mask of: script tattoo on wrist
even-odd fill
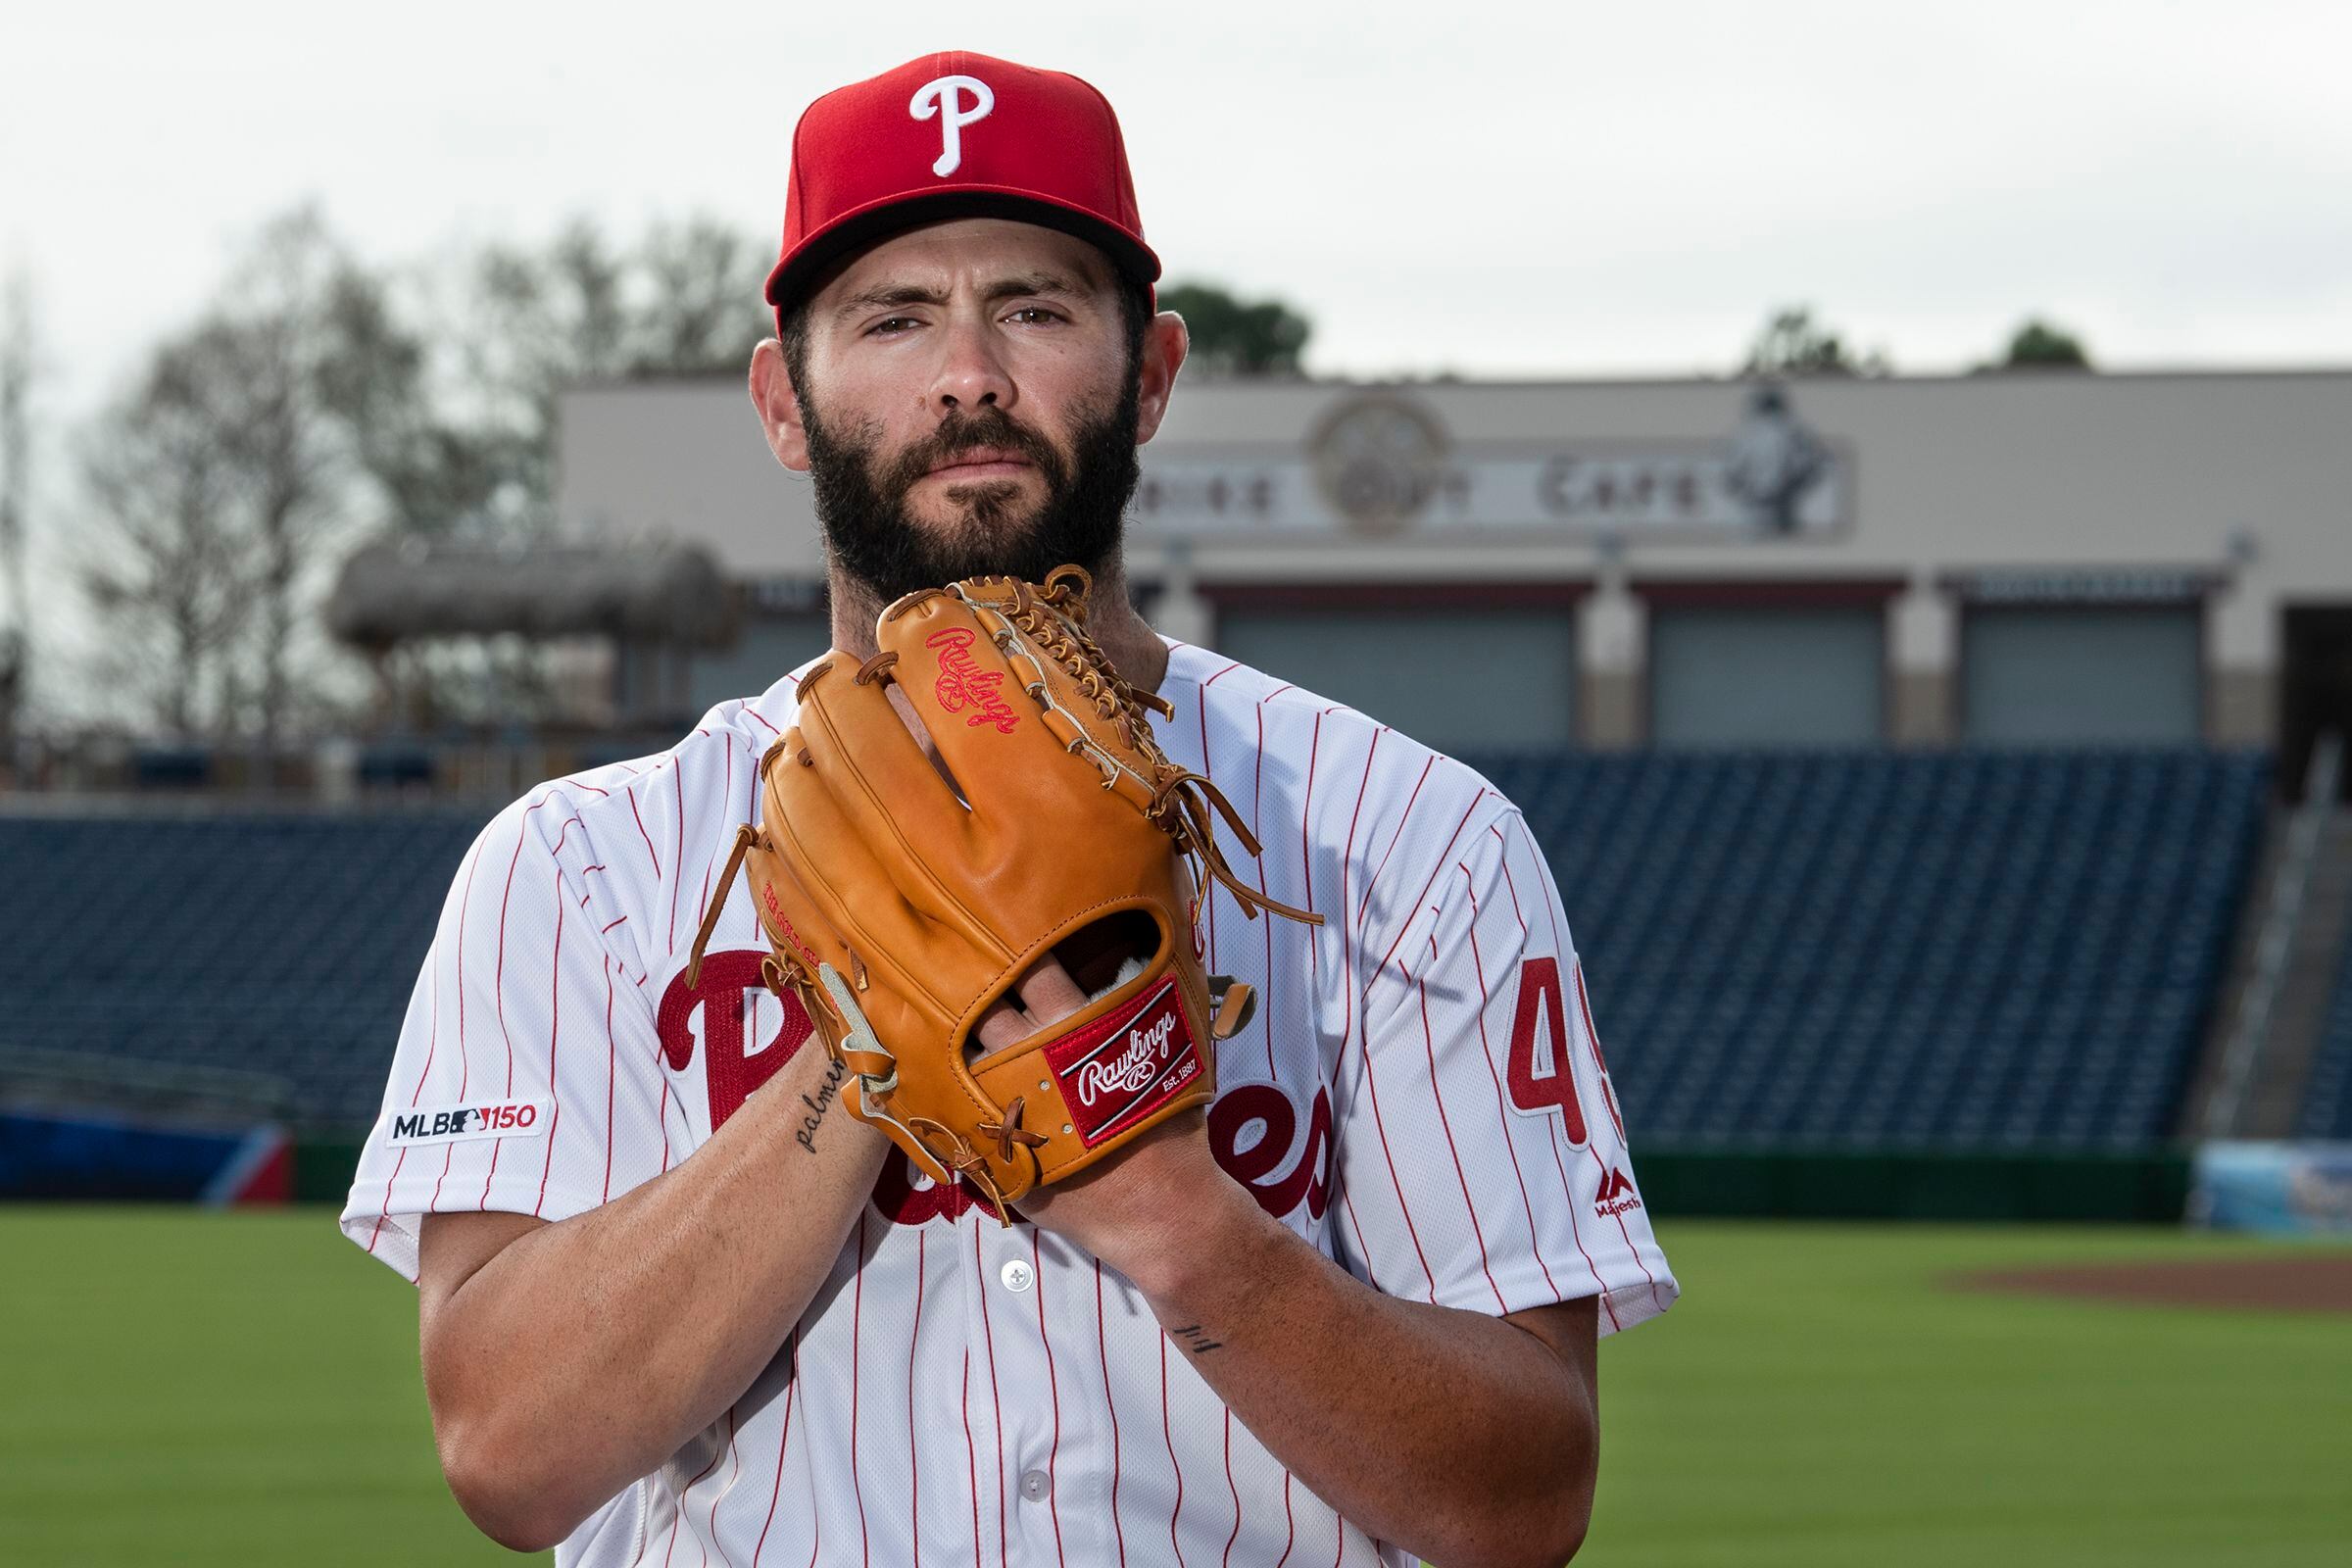
[[[1195,1355],[1203,1355],[1222,1348],[1222,1342],[1208,1338],[1200,1324],[1169,1328],[1167,1332],[1177,1339]]]
[[[815,1152],[813,1138],[825,1113],[836,1102],[839,1088],[847,1072],[841,1061],[830,1061],[814,1097],[805,1093],[800,1097],[809,1113],[803,1115],[801,1128],[795,1132],[796,1139],[810,1154]]]

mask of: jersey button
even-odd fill
[[[1022,1495],[1030,1501],[1042,1500],[1050,1491],[1051,1483],[1049,1476],[1045,1472],[1032,1470],[1022,1474],[1019,1485]]]
[[[1035,1273],[1030,1264],[1022,1260],[1014,1259],[1004,1263],[1000,1272],[1001,1281],[1007,1290],[1016,1293],[1024,1293],[1031,1289],[1035,1281]]]

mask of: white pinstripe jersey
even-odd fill
[[[1161,691],[1176,714],[1157,728],[1171,760],[1211,775],[1256,828],[1266,853],[1236,867],[1277,899],[1324,913],[1320,931],[1275,917],[1251,921],[1220,891],[1198,927],[1208,967],[1258,987],[1256,1020],[1218,1050],[1210,1134],[1220,1161],[1260,1202],[1358,1277],[1394,1296],[1494,1314],[1597,1294],[1604,1335],[1658,1313],[1678,1295],[1642,1204],[1556,890],[1520,814],[1475,772],[1367,719],[1207,652],[1177,644]],[[590,1518],[556,1551],[559,1565],[1326,1563],[1409,1563],[1338,1516],[1273,1460],[1164,1337],[1138,1292],[1086,1253],[1025,1224],[1004,1230],[957,1190],[932,1188],[894,1150],[836,1264],[783,1351],[720,1421]],[[793,715],[789,679],[754,700],[721,705],[670,752],[543,785],[497,816],[459,867],[341,1223],[352,1239],[414,1280],[420,1213],[496,1207],[562,1220],[683,1161],[809,1035],[806,1018],[760,988],[760,936],[748,892],[733,891],[696,991],[683,982],[688,946],[736,824],[753,814],[755,761]]]

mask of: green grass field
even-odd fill
[[[2336,1317],[2108,1305],[1944,1292],[1941,1275],[1978,1266],[2276,1252],[2279,1247],[2151,1231],[1667,1223],[1660,1230],[1688,1295],[1670,1315],[1602,1348],[1604,1452],[1600,1505],[1581,1564],[1835,1568],[1946,1564],[2137,1568],[2341,1564],[2352,1560],[2352,1322]],[[445,1564],[517,1560],[473,1534],[441,1489],[416,1374],[413,1294],[339,1238],[326,1213],[0,1207],[0,1559],[11,1563]]]

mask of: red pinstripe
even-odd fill
[[[1038,1232],[1031,1228],[1033,1283],[1039,1326],[1048,1364],[1053,1426],[1048,1464],[1050,1515],[1054,1531],[1057,1563],[1066,1561],[1058,1513],[1057,1460],[1059,1425],[1057,1377],[1051,1337],[1043,1307],[1044,1276]]]
[[[1177,1531],[1184,1492],[1184,1475],[1173,1446],[1167,1377],[1167,1345],[1164,1333],[1159,1339],[1161,1395],[1163,1411],[1163,1436],[1172,1469],[1176,1478],[1176,1490],[1169,1522],[1169,1538],[1176,1562],[1181,1566],[1184,1562]]]
[[[514,877],[529,816],[544,804],[544,799],[526,808],[518,824],[517,840],[502,895],[494,987],[494,1004],[507,1052],[506,1097],[513,1099],[513,1046],[503,1015],[504,989],[503,971],[507,922]],[[493,1140],[490,1160],[486,1173],[480,1208],[486,1210],[488,1198],[504,1140]],[[561,920],[562,906],[559,898],[558,909]]]
[[[1312,866],[1311,802],[1315,768],[1319,751],[1319,735],[1322,713],[1315,714],[1310,739],[1310,758],[1302,796],[1300,833],[1302,879],[1307,913],[1314,912]],[[1313,939],[1311,926],[1309,930],[1310,971],[1319,985],[1320,943]]]
[[[1237,661],[1230,663],[1196,686],[1198,722],[1202,774],[1213,782],[1213,769],[1206,727],[1206,693],[1209,686],[1241,666]],[[1212,886],[1199,890],[1208,920],[1207,942],[1210,957],[1210,966],[1213,972],[1215,948],[1216,889]]]
[[[731,1432],[728,1447],[715,1450],[709,1465],[690,1480],[683,1492],[673,1492],[673,1521],[666,1541],[662,1568],[667,1568],[674,1545],[678,1526],[682,1522],[685,1500],[692,1491],[713,1472],[720,1461],[732,1447]],[[731,1408],[728,1413],[731,1428],[733,1413]]]
[[[604,960],[605,974],[608,985],[608,1004],[606,1011],[609,1056],[607,1134],[607,1150],[603,1196],[604,1200],[610,1200],[611,1176],[614,1146],[613,1108],[616,1080],[616,1043],[612,1022],[614,991],[612,976],[612,961],[609,956]]]
[[[786,1349],[794,1368],[787,1385],[783,1428],[778,1446],[776,1471],[771,1492],[771,1502],[756,1547],[753,1568],[758,1567],[780,1495],[782,1471],[789,1446],[793,1405],[797,1397],[798,1380],[798,1328],[788,1335]],[[812,1532],[817,1528],[816,1499],[812,1497],[810,1501]]]
[[[676,798],[677,821],[676,848],[673,857],[677,874],[672,880],[672,893],[667,931],[669,953],[674,956],[676,948],[676,926],[677,895],[682,884],[683,870],[683,828],[685,816],[682,794],[682,766],[673,761],[670,769],[673,779],[673,792]]]
[[[428,1053],[413,1089],[410,1105],[413,1109],[419,1102],[422,1085],[427,1080],[437,1049],[438,1019],[438,961],[428,956]],[[396,1158],[393,1171],[386,1178],[385,1193],[366,1250],[371,1256],[374,1251],[390,1205],[392,1188],[405,1162],[408,1148],[403,1145]],[[478,861],[478,843],[474,853],[469,858],[466,879],[466,892],[460,900],[461,948],[464,913],[469,896],[472,864]],[[463,1005],[463,989],[461,985],[460,1000]]]
[[[624,913],[600,928],[600,936],[609,932],[620,924],[626,921],[627,917]]]
[[[1429,1025],[1426,972],[1418,984],[1420,1009],[1430,1073],[1431,1093],[1454,1167],[1481,1256],[1482,1267],[1500,1313],[1509,1310],[1494,1278],[1483,1232],[1444,1103],[1442,1081],[1434,1056],[1434,1033]],[[1438,954],[1433,937],[1431,945],[1433,961]]]
[[[1231,1465],[1231,1443],[1233,1424],[1232,1412],[1229,1406],[1224,1412],[1223,1452],[1225,1474],[1234,1508],[1233,1524],[1220,1562],[1229,1568],[1233,1544],[1238,1536],[1241,1519],[1241,1503]]]
[[[1539,1227],[1532,1209],[1532,1202],[1511,1135],[1502,1086],[1492,1053],[1491,1042],[1485,1023],[1485,1013],[1493,999],[1484,974],[1477,929],[1481,913],[1472,879],[1466,864],[1456,863],[1462,872],[1472,911],[1469,936],[1479,998],[1475,1010],[1482,1050],[1494,1088],[1498,1135],[1509,1158],[1522,1199],[1527,1221],[1530,1244],[1553,1300],[1563,1299],[1542,1252]]]
[[[1452,857],[1454,845],[1471,817],[1492,790],[1483,788],[1473,800],[1443,850],[1423,887],[1405,906],[1416,908],[1427,896],[1446,861]],[[1400,926],[1396,938],[1378,965],[1366,977],[1358,998],[1368,998],[1370,990],[1413,925],[1413,920],[1409,917]]]
[[[865,1256],[866,1206],[861,1204],[858,1211],[858,1262],[854,1276],[852,1372],[852,1398],[850,1447],[853,1490],[858,1505],[860,1530],[860,1563],[870,1561],[870,1540],[863,1503],[858,1439],[859,1420],[859,1340],[861,1329],[862,1273]]]
[[[1370,1093],[1376,1130],[1397,1201],[1417,1257],[1429,1282],[1429,1300],[1435,1304],[1435,1279],[1421,1243],[1397,1175],[1385,1127],[1372,1064],[1373,1053],[1367,1049],[1359,1053],[1366,1086]]]
[[[1118,1507],[1118,1493],[1121,1477],[1121,1452],[1119,1429],[1112,1384],[1107,1364],[1106,1328],[1103,1303],[1102,1263],[1098,1257],[1094,1263],[1098,1316],[1099,1351],[1103,1378],[1104,1400],[1110,1415],[1113,1444],[1113,1476],[1110,1497],[1110,1509],[1121,1568],[1125,1565],[1123,1530]]]
[[[981,1546],[976,1469],[976,1450],[972,1440],[969,1421],[970,1358],[967,1345],[962,1357],[962,1407],[963,1427],[967,1447],[967,1473],[968,1491],[972,1500],[973,1544],[974,1548],[973,1559],[976,1568],[980,1561]]]
[[[907,1392],[909,1477],[909,1514],[913,1561],[919,1565],[919,1458],[914,1439],[915,1423],[914,1394],[915,1388],[915,1355],[918,1343],[926,1270],[925,1265],[928,1226],[917,1227],[918,1247],[913,1316],[908,1345],[908,1387]]]
[[[566,780],[567,783],[596,794],[601,798],[609,798],[609,792],[588,782],[584,778],[574,777]]]
[[[1341,862],[1340,913],[1345,915],[1348,902],[1348,886],[1352,860],[1352,845],[1374,760],[1380,740],[1388,731],[1383,725],[1376,729],[1367,753],[1357,801],[1351,814],[1348,839]],[[1343,940],[1343,996],[1345,1001],[1341,1052],[1343,1055],[1353,1028],[1355,990],[1353,985],[1352,955],[1362,934],[1360,927]]]
[[[1283,1568],[1296,1541],[1296,1529],[1292,1503],[1293,1475],[1285,1466],[1284,1497],[1286,1524],[1286,1542],[1282,1555],[1277,1560],[1274,1568]]]
[[[580,815],[576,812],[560,826],[559,840],[551,849],[551,855],[559,855],[567,836],[569,826],[582,823]]]
[[[1356,1254],[1363,1263],[1368,1284],[1375,1290],[1382,1290],[1371,1253],[1365,1244],[1359,1223],[1352,1207],[1351,1196],[1343,1177],[1340,1192],[1341,1203],[1355,1237]]]
[[[737,1411],[731,1406],[728,1412],[729,1434],[728,1452],[732,1461],[730,1481],[719,1489],[712,1498],[708,1520],[709,1542],[703,1544],[701,1563],[708,1564],[711,1547],[717,1547],[722,1568],[733,1568],[715,1530],[715,1511],[741,1477],[741,1459],[738,1443]]]
[[[662,874],[658,855],[645,828],[633,790],[624,790],[624,795],[628,800],[637,825],[648,852],[657,882]]]
[[[534,1217],[542,1217],[547,1186],[552,1170],[552,1160],[561,1117],[561,1099],[557,1085],[557,1055],[560,1037],[560,958],[565,911],[560,896],[556,902],[558,918],[551,960],[550,990],[551,1000],[549,1085],[551,1107],[541,1187],[533,1211]],[[562,869],[559,863],[554,872],[559,892],[562,885]]]
[[[1260,698],[1255,706],[1257,744],[1251,805],[1251,832],[1262,841],[1260,822],[1263,765],[1265,748],[1264,727],[1265,707],[1271,698],[1291,688],[1286,684]],[[1262,977],[1265,991],[1264,1003],[1269,1020],[1276,1016],[1274,998],[1274,970],[1271,940],[1272,920],[1260,918],[1266,950]],[[1266,1050],[1269,1081],[1277,1076],[1272,1041],[1273,1031],[1270,1026],[1261,1032]],[[1262,854],[1254,859],[1257,886],[1262,896],[1268,893],[1265,858]]]
[[[780,732],[773,723],[769,721],[748,703],[741,708],[742,712],[769,730],[771,734],[780,736]]]
[[[1007,1544],[1002,1404],[993,1347],[993,1327],[987,1292],[987,1281],[982,1261],[980,1227],[975,1223],[972,1230],[974,1244],[975,1277],[979,1284],[985,1346],[988,1357],[991,1383],[992,1422],[996,1445],[996,1489],[999,1500],[1000,1563],[1006,1561]]]
[[[1353,917],[1359,928],[1377,882],[1394,853],[1429,774],[1434,767],[1436,758],[1434,754],[1427,760],[1400,814],[1397,826],[1379,865],[1366,883],[1362,900]]]

